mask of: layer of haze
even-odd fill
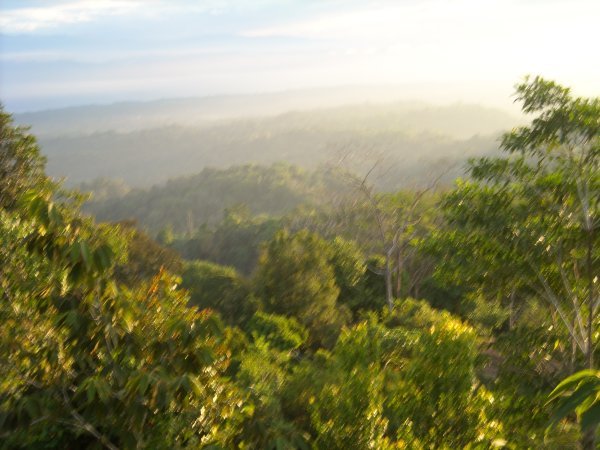
[[[597,20],[600,15],[600,3],[596,0],[455,0],[400,0],[396,1],[340,0],[207,0],[201,2],[177,0],[72,0],[68,1],[4,0],[0,7],[0,99],[10,113],[95,103],[180,97],[268,92],[319,87],[357,87],[385,89],[389,91],[389,100],[412,99],[441,103],[458,101],[482,103],[511,110],[513,85],[525,74],[539,74],[573,87],[583,96],[600,92],[600,61],[597,57]]]

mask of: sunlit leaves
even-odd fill
[[[311,345],[329,346],[334,343],[338,332],[349,316],[348,312],[337,304],[340,289],[336,282],[334,268],[329,260],[329,246],[325,241],[315,234],[303,230],[293,235],[286,231],[281,231],[267,244],[261,257],[255,281],[257,294],[262,301],[267,312],[283,315],[293,315],[305,326],[309,329],[309,340]]]
[[[553,408],[553,413],[552,420],[554,424],[560,421],[569,415],[575,412],[579,415],[582,429],[586,430],[591,428],[594,429],[600,424],[600,374],[596,371],[590,369],[578,372],[568,377],[558,384],[548,397],[548,402],[552,404]]]
[[[209,312],[188,308],[188,296],[177,287],[181,280],[161,271],[147,282],[128,287],[120,285],[112,279],[113,266],[124,261],[126,235],[119,228],[95,224],[79,212],[76,203],[62,197],[61,193],[43,184],[27,186],[11,203],[0,208],[0,314],[3,324],[0,335],[0,435],[10,448],[51,444],[60,447],[101,444],[107,447],[172,447],[181,439],[205,443],[226,443],[229,438],[227,422],[242,406],[241,398],[222,376],[229,365],[229,354],[220,320]],[[2,129],[3,136],[15,130]]]
[[[600,99],[573,98],[569,89],[536,76],[517,85],[517,100],[522,103],[524,112],[533,116],[531,124],[514,129],[504,135],[501,144],[506,157],[471,160],[469,166],[470,180],[457,182],[456,188],[443,199],[442,206],[448,226],[436,232],[425,246],[445,262],[438,265],[437,275],[447,283],[457,283],[473,290],[479,297],[508,308],[508,330],[495,336],[488,353],[495,355],[498,372],[490,376],[495,382],[499,398],[497,406],[500,415],[524,446],[534,445],[540,438],[540,426],[545,425],[548,412],[544,410],[544,396],[561,376],[581,364],[585,356],[590,366],[596,340],[598,287],[593,280],[600,268],[599,213],[600,171],[599,160]],[[560,434],[560,430],[553,430],[545,436]],[[528,409],[532,413],[523,416],[522,409]]]

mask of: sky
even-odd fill
[[[527,74],[538,74],[572,87],[582,95],[600,95],[600,60],[598,56],[600,5],[598,0],[157,0],[0,0],[0,100],[8,111],[17,112],[84,104],[179,97],[268,92],[316,87],[351,86],[395,86],[409,99],[432,95],[450,101],[478,102],[509,107],[514,84]]]

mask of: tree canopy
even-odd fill
[[[425,188],[382,193],[369,179],[338,170],[307,172],[288,165],[234,167],[226,170],[212,170],[147,191],[131,191],[119,184],[97,183],[99,216],[111,220],[126,212],[139,215],[149,234],[133,222],[103,223],[81,211],[84,196],[48,178],[38,144],[26,128],[14,126],[10,115],[0,111],[0,386],[0,448],[219,449],[361,449],[500,448],[595,449],[600,414],[598,362],[600,287],[600,99],[577,97],[559,84],[537,77],[519,83],[515,95],[532,122],[502,135],[501,155],[470,160],[466,177],[442,193]]]

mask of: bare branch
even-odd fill
[[[115,445],[111,443],[107,437],[101,433],[90,423],[82,416],[78,412],[72,405],[68,397],[66,389],[63,386],[62,391],[63,402],[72,416],[76,420],[73,422],[69,422],[73,425],[89,433],[95,437],[100,443],[110,450],[120,450]]]

